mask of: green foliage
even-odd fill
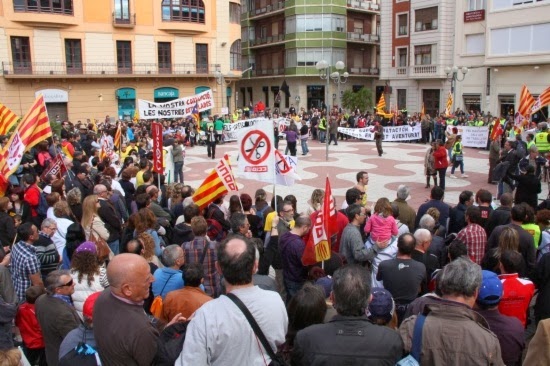
[[[356,93],[351,90],[346,90],[343,95],[342,100],[342,104],[345,109],[351,111],[356,110],[354,109],[359,108],[361,112],[365,112],[367,110],[372,110],[373,106],[373,99],[371,90],[364,87],[357,91]]]
[[[54,120],[50,120],[50,125],[53,134],[58,136],[59,137],[60,137],[61,131],[62,128],[61,123],[57,122]]]

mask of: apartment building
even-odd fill
[[[21,116],[39,93],[44,95],[50,117],[74,121],[109,116],[129,119],[133,118],[138,98],[161,103],[211,89],[215,98],[215,107],[210,113],[219,113],[225,108],[234,109],[235,82],[241,77],[240,1],[222,0],[39,0],[0,0],[0,58],[3,76],[0,80],[0,101]]]
[[[537,96],[550,85],[550,0],[470,0],[457,2],[454,64],[460,67],[465,66],[470,69],[462,82],[457,83],[457,87],[455,104],[466,109],[489,111],[495,115],[504,115],[513,114],[518,107],[521,87],[525,84],[533,95]],[[540,121],[548,117],[548,108],[544,108],[533,116],[533,120]]]
[[[241,9],[243,72],[243,78],[238,82],[235,101],[238,106],[254,104],[261,100],[267,107],[285,110],[293,105],[297,109],[302,108],[319,107],[324,104],[330,107],[340,105],[343,91],[350,89],[370,88],[375,95],[376,87],[380,86],[378,97],[383,87],[378,84],[379,68],[379,36],[380,0],[243,0]],[[329,75],[337,71],[341,74],[347,72],[349,77],[340,79],[341,83],[336,83],[335,79],[329,78],[329,82],[320,78],[316,65],[322,59],[330,66]],[[288,90],[280,90],[284,80],[288,86]],[[342,69],[340,61],[345,65]]]
[[[437,114],[444,109],[448,94],[451,88],[451,84],[448,79],[446,69],[453,66],[453,60],[455,24],[455,5],[462,1],[448,0],[388,0],[381,3],[381,44],[380,51],[381,57],[380,78],[385,84],[385,93],[386,103],[411,112],[419,112],[424,104],[425,112],[433,115]]]

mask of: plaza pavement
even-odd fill
[[[429,144],[383,142],[384,154],[379,158],[374,142],[352,139],[348,141],[338,141],[338,145],[329,145],[329,160],[326,161],[325,144],[310,140],[309,144],[310,154],[302,157],[299,143],[297,149],[298,163],[297,174],[302,178],[290,187],[277,185],[275,192],[283,197],[291,193],[298,198],[298,212],[305,212],[312,192],[315,188],[325,189],[325,176],[329,177],[333,194],[339,209],[345,198],[345,191],[356,183],[355,176],[358,171],[365,170],[369,173],[368,202],[373,203],[383,196],[393,201],[397,187],[401,184],[407,184],[411,189],[411,196],[407,202],[415,209],[429,198],[430,189],[425,188],[424,159]],[[229,154],[234,173],[239,187],[239,193],[248,193],[253,199],[255,190],[263,187],[268,193],[268,199],[272,197],[273,185],[262,182],[239,178],[237,166],[238,142],[231,142],[217,145],[216,160],[208,158],[205,146],[187,147],[184,169],[184,182],[197,189],[206,176],[225,153]],[[457,204],[460,191],[467,190],[476,191],[481,188],[487,189],[496,196],[496,185],[487,184],[488,164],[488,151],[475,148],[464,148],[464,157],[465,173],[470,177],[453,179],[448,176],[446,180],[445,201],[452,205]],[[538,199],[547,197],[548,192],[547,183],[542,183],[542,192]],[[286,141],[280,140],[279,151],[284,152]],[[454,175],[461,176],[458,168]]]

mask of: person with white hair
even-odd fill
[[[411,256],[414,260],[424,264],[426,268],[427,279],[428,283],[432,277],[432,275],[436,270],[440,268],[438,257],[428,251],[432,241],[432,233],[426,229],[420,228],[415,231],[414,236],[416,241],[414,250]]]
[[[439,226],[431,215],[426,214],[421,217],[419,224],[419,228],[426,229],[431,233],[432,237],[431,243],[428,249],[428,253],[435,255],[438,259],[440,267],[444,266],[447,260],[447,249],[445,245],[445,239],[442,237],[434,234]]]
[[[413,232],[415,228],[416,212],[406,201],[410,195],[410,187],[404,185],[400,185],[397,190],[397,198],[393,201],[399,208],[399,220],[403,223],[408,226],[409,232]]]

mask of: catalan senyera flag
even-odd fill
[[[17,119],[18,119],[17,115],[4,105],[0,103],[0,135],[6,135],[13,126],[17,123]]]
[[[385,109],[386,105],[384,94],[381,94],[381,96],[376,107],[377,113],[385,113]]]
[[[197,130],[200,130],[200,114],[198,108],[198,103],[195,103],[191,113],[192,117],[195,121],[195,123]]]
[[[449,90],[449,94],[446,102],[445,115],[448,116],[452,115],[453,97],[452,93]]]
[[[117,149],[117,151],[120,151],[121,146],[122,142],[122,136],[121,125],[119,124],[116,131],[114,141],[114,145]]]
[[[195,204],[197,204],[201,210],[209,205],[213,201],[231,191],[238,191],[238,189],[232,170],[228,154],[225,154],[223,158],[218,163],[216,166],[208,175],[192,197]]]
[[[535,113],[543,107],[550,104],[550,87],[548,87],[542,92],[532,106],[531,111],[531,113]]]
[[[0,194],[4,194],[7,188],[7,177],[14,173],[20,164],[24,152],[47,138],[52,136],[52,133],[43,96],[41,94],[32,105],[21,121],[1,154],[0,169],[0,175],[4,177],[0,181]]]
[[[425,107],[424,103],[422,103],[420,115],[422,116],[420,117],[424,117],[425,115]]]
[[[330,259],[331,255],[331,235],[337,231],[337,215],[334,198],[333,198],[330,184],[328,176],[326,179],[325,194],[322,209],[318,212],[314,222],[312,222],[312,228],[308,236],[305,249],[302,258],[302,264],[306,265],[310,265]]]
[[[497,120],[494,125],[490,136],[490,139],[493,141],[499,138],[503,133],[504,132],[502,126],[501,122],[498,120]]]
[[[138,122],[140,118],[139,117],[139,112],[138,108],[136,108],[134,114],[133,118],[133,122]]]
[[[523,85],[520,92],[520,96],[519,105],[517,111],[522,116],[527,119],[530,114],[531,114],[531,109],[535,101],[534,97],[532,95],[529,91],[525,84]]]
[[[103,161],[103,159],[110,156],[110,150],[108,144],[107,139],[104,139],[102,145],[101,150],[99,156],[100,161]]]

